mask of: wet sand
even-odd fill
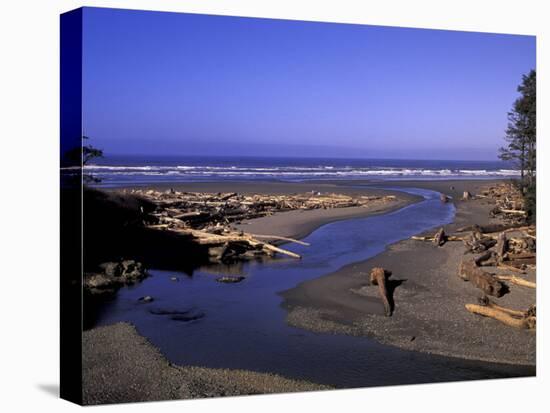
[[[366,261],[349,265],[331,274],[303,283],[292,289],[281,293],[284,299],[283,306],[288,309],[288,321],[291,325],[319,332],[364,335],[376,338],[380,342],[405,349],[460,358],[525,365],[534,365],[536,360],[536,334],[532,331],[513,329],[493,320],[471,314],[464,309],[465,303],[477,303],[480,291],[457,276],[458,268],[464,249],[461,243],[450,242],[439,248],[427,242],[405,240],[391,246],[386,252]],[[493,222],[489,217],[490,205],[484,200],[461,201],[462,192],[467,189],[474,194],[480,186],[486,185],[488,181],[445,181],[432,182],[397,182],[394,186],[409,186],[431,189],[445,193],[454,198],[457,211],[454,222],[444,228],[448,234],[458,227]],[[367,285],[370,268],[381,266],[394,272],[388,287],[393,295],[395,307],[393,317],[383,317],[383,307],[378,295],[377,287]],[[511,292],[495,301],[504,306],[520,309],[525,309],[535,301],[534,290],[511,285]],[[525,278],[534,281],[536,276],[532,271]]]
[[[271,216],[249,220],[234,226],[243,231],[254,234],[266,234],[278,236],[289,237],[297,239],[304,238],[316,229],[325,224],[341,220],[356,218],[361,218],[378,214],[387,213],[396,210],[416,201],[415,197],[409,196],[399,196],[394,202],[382,204],[374,202],[372,206],[343,208],[304,210],[289,211],[278,213]]]
[[[111,403],[120,403],[229,396],[308,391],[329,389],[329,387],[301,381],[287,379],[277,375],[238,370],[218,369],[176,366],[168,362],[161,353],[144,338],[138,334],[134,327],[126,323],[118,323],[113,325],[90,330],[83,332],[83,404],[88,405]]]

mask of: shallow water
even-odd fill
[[[406,351],[380,344],[370,338],[316,333],[288,326],[285,321],[287,311],[280,306],[282,299],[277,293],[295,286],[299,283],[334,271],[347,264],[367,259],[383,251],[388,245],[423,231],[449,223],[454,219],[454,205],[441,203],[437,192],[421,189],[399,188],[399,190],[424,197],[423,201],[388,214],[336,222],[322,226],[305,239],[311,246],[285,244],[287,248],[304,255],[302,260],[283,259],[260,263],[246,263],[239,269],[247,278],[238,284],[225,284],[214,281],[219,274],[206,271],[195,272],[192,277],[178,273],[151,270],[152,276],[136,286],[121,289],[114,300],[104,304],[98,316],[98,325],[105,325],[120,321],[130,322],[174,364],[219,368],[235,368],[274,373],[289,377],[341,387],[355,387],[505,377],[533,374],[530,369],[490,363],[473,362]],[[137,300],[144,295],[154,296],[154,302],[145,304]],[[170,281],[173,276],[178,276],[179,282]]]

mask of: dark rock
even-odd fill
[[[125,260],[120,263],[123,269],[122,273],[122,277],[125,279],[126,283],[132,283],[144,279],[147,275],[141,263],[137,262],[133,260]]]
[[[121,286],[121,284],[118,279],[113,277],[109,277],[104,274],[100,273],[85,273],[83,282],[84,281],[83,285],[84,289],[93,294],[105,294],[112,293]]]
[[[141,266],[141,264],[140,263],[136,263],[136,261],[132,260],[123,260],[120,264],[122,265],[124,272],[131,272],[135,270],[136,268]]]
[[[122,273],[122,267],[119,263],[113,262],[107,262],[105,263],[99,265],[99,266],[108,277],[119,277]]]
[[[104,274],[93,273],[91,274],[85,274],[84,279],[84,283],[85,287],[92,288],[104,288],[109,287],[116,283],[116,281],[109,277]]]
[[[124,260],[120,262],[108,262],[100,264],[99,267],[107,277],[118,277],[122,278],[124,283],[131,283],[142,279],[146,277],[146,272],[141,263],[137,262],[133,260]]]
[[[119,262],[106,262],[99,265],[100,272],[86,273],[84,276],[84,288],[94,294],[107,292],[113,292],[124,285],[130,285],[147,277],[147,273],[142,264],[133,260],[126,260]]]

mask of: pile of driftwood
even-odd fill
[[[534,305],[525,311],[514,310],[499,306],[488,299],[487,296],[501,297],[510,291],[508,284],[535,289],[537,284],[520,276],[528,270],[536,270],[536,241],[535,228],[531,226],[515,226],[511,224],[492,224],[484,226],[477,225],[458,229],[455,235],[446,235],[443,228],[439,229],[432,237],[412,237],[412,239],[432,242],[439,247],[450,241],[462,241],[465,247],[464,257],[459,265],[458,276],[483,291],[483,298],[479,304],[467,304],[466,309],[475,314],[493,318],[513,327],[531,329],[536,327],[536,314]]]
[[[279,195],[224,193],[201,193],[179,192],[171,189],[164,191],[133,189],[125,192],[145,198],[157,207],[149,216],[151,220],[146,223],[148,227],[192,236],[197,243],[207,247],[211,262],[225,263],[281,254],[295,258],[301,258],[299,254],[282,248],[268,241],[277,240],[307,245],[307,243],[289,238],[262,234],[248,234],[231,226],[245,220],[272,215],[278,212],[288,211],[370,206],[374,203],[383,204],[395,200],[395,196],[359,196],[355,197],[339,194],[322,194],[315,192],[303,194]]]
[[[536,306],[532,305],[526,311],[519,310],[515,310],[500,306],[492,301],[484,295],[479,301],[480,305],[472,304],[466,304],[466,309],[472,313],[481,315],[487,317],[493,318],[509,326],[522,329],[536,329]]]
[[[498,305],[487,298],[487,296],[500,297],[510,291],[509,284],[532,289],[536,289],[537,284],[522,277],[527,271],[536,269],[536,227],[524,225],[523,201],[516,188],[510,184],[498,184],[490,187],[475,197],[468,193],[468,199],[490,197],[497,203],[491,214],[501,216],[502,224],[474,225],[457,229],[455,234],[447,235],[442,227],[432,236],[412,237],[412,239],[431,242],[439,248],[452,240],[462,242],[465,248],[464,257],[459,265],[458,276],[483,291],[483,296],[479,304],[466,304],[466,309],[475,314],[493,318],[507,325],[519,328],[532,329],[536,328],[536,309],[535,305],[524,311],[509,309]]]
[[[180,225],[182,222],[195,229],[204,229],[218,224],[225,225],[255,218],[272,215],[278,212],[298,210],[327,209],[349,207],[371,206],[373,202],[385,202],[396,199],[394,196],[360,196],[354,197],[341,194],[323,194],[316,192],[301,194],[278,195],[225,193],[201,193],[179,192],[172,190],[163,191],[131,189],[129,193],[143,197],[155,203],[158,207],[158,211],[154,214],[161,223]]]
[[[525,203],[521,193],[517,186],[512,183],[499,183],[501,184],[492,185],[485,188],[480,191],[480,194],[476,195],[477,198],[486,198],[495,204],[494,208],[491,211],[491,216],[500,218],[508,222],[512,222],[520,224],[525,222],[527,215],[525,208]]]
[[[463,236],[462,239],[466,248],[466,253],[483,253],[475,260],[477,265],[484,266],[499,266],[514,271],[522,271],[536,268],[536,230],[534,226],[494,225],[481,226],[475,225],[470,227],[460,228],[456,232],[469,232],[469,235]]]

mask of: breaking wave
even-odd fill
[[[513,177],[519,175],[518,171],[510,169],[457,169],[445,168],[441,169],[429,168],[383,167],[362,167],[321,165],[317,166],[249,166],[227,165],[223,166],[207,165],[196,166],[192,165],[127,165],[90,165],[84,167],[85,173],[91,174],[106,181],[132,181],[141,178],[151,181],[181,181],[237,179],[251,180],[258,179],[301,180],[324,179],[374,179],[441,178],[472,178]]]

